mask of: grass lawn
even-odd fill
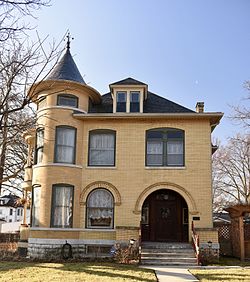
[[[204,282],[211,281],[216,282],[220,282],[227,281],[225,282],[246,281],[250,282],[250,269],[248,268],[237,268],[233,269],[228,268],[230,269],[194,269],[190,270],[191,273],[197,277],[200,281]]]
[[[153,271],[146,269],[141,269],[135,266],[131,266],[108,263],[46,263],[24,262],[0,262],[0,282],[9,281],[27,282],[52,281],[58,281],[62,282],[66,281],[73,282],[79,281],[96,282],[108,282],[113,281],[117,282],[124,281],[130,282],[135,281],[156,282],[157,280]]]
[[[223,281],[230,281],[228,282],[237,281],[250,281],[250,263],[249,261],[243,262],[236,258],[230,257],[225,257],[221,256],[219,260],[218,264],[214,264],[213,266],[221,266],[219,267],[228,266],[237,266],[244,267],[242,268],[236,268],[214,269],[194,269],[190,270],[191,273],[196,276],[199,280],[203,282],[210,281],[216,282]]]

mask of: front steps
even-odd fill
[[[176,266],[197,266],[197,260],[194,251],[190,243],[172,243],[150,242],[143,242],[141,252],[141,265],[154,265],[163,266],[167,265]]]

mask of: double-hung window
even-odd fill
[[[138,91],[131,91],[130,94],[130,112],[140,112],[140,92]]]
[[[39,225],[39,220],[40,202],[40,186],[34,186],[32,190],[32,227],[38,227]]]
[[[56,131],[55,152],[55,162],[58,163],[65,163],[74,164],[75,162],[75,157],[76,137],[76,128],[71,127],[67,126],[60,126],[56,127]]]
[[[51,227],[64,228],[72,228],[73,224],[73,196],[74,187],[70,185],[66,184],[56,184],[52,186],[52,198],[51,219]]]
[[[184,166],[184,132],[183,130],[167,128],[163,128],[157,129],[148,130],[146,134],[146,166]]]
[[[74,108],[78,108],[78,97],[75,96],[70,94],[59,94],[57,97],[57,105],[64,106],[72,107]]]
[[[36,139],[35,156],[35,164],[38,164],[42,162],[43,156],[44,140],[44,129],[42,128],[38,128],[36,132]]]
[[[91,166],[114,166],[115,164],[115,131],[109,130],[94,130],[89,133],[89,154],[88,165]]]
[[[117,100],[116,112],[126,112],[126,106],[127,96],[127,92],[125,91],[118,91],[117,94],[116,98]]]

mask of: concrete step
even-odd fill
[[[145,249],[192,249],[192,248],[191,244],[187,243],[174,243],[156,242],[143,242],[142,244],[142,248]]]
[[[190,243],[169,243],[147,242],[143,242],[142,246],[141,259],[141,264],[146,265],[165,265],[193,266],[197,265],[197,260],[193,249]]]
[[[196,262],[196,258],[173,258],[165,257],[154,259],[156,258],[147,257],[149,258],[144,258],[141,260],[145,262],[150,261],[151,261],[155,260],[153,261],[164,262],[176,262],[180,263],[187,262],[194,263]]]
[[[141,262],[142,265],[149,265],[166,266],[185,266],[189,267],[193,266],[197,266],[197,262],[185,262],[187,261],[181,262],[172,261],[174,262],[168,262],[152,260],[153,261],[148,260],[148,261]]]
[[[189,254],[193,254],[194,252],[194,250],[192,248],[188,249],[168,249],[164,248],[158,249],[150,249],[142,247],[142,253],[171,253],[181,254],[184,253]]]
[[[186,257],[190,258],[195,258],[195,256],[194,252],[185,252],[181,253],[175,252],[145,252],[144,250],[141,254],[142,259],[143,258],[152,257],[158,258],[159,257],[179,257],[186,258]]]

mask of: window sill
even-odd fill
[[[115,230],[116,229],[106,228],[86,228],[82,231],[91,232],[97,232],[95,231],[100,232],[114,232]]]
[[[48,167],[52,166],[63,167],[79,168],[82,169],[83,167],[79,165],[72,164],[62,163],[46,163],[44,164],[37,164],[33,166],[33,168]]]
[[[168,166],[170,167],[164,166],[146,166],[145,169],[148,170],[184,170],[187,168],[184,166],[179,167],[177,166],[178,167],[172,166]]]
[[[75,111],[75,110],[82,113],[82,114],[86,114],[87,113],[86,111],[79,108],[66,106],[54,105],[56,106],[46,106],[42,108],[40,108],[37,112],[37,114],[45,110],[58,109]]]
[[[86,166],[86,169],[104,169],[107,170],[105,169],[111,170],[115,170],[118,168],[115,166]]]

